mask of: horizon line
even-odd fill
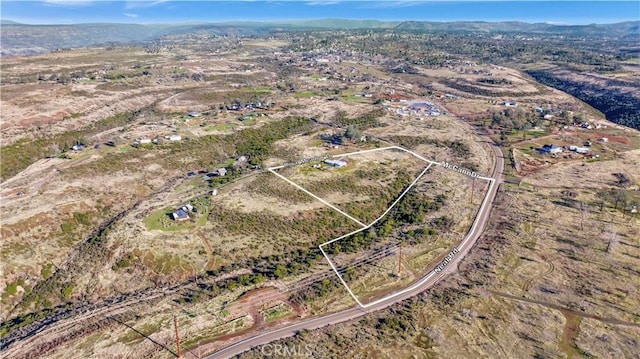
[[[0,25],[7,25],[2,22],[11,22],[20,25],[36,26],[41,25],[76,25],[99,24],[145,25],[173,25],[206,24],[221,24],[238,23],[238,22],[250,24],[280,24],[288,22],[305,22],[327,20],[360,21],[376,21],[382,23],[422,22],[425,23],[483,23],[493,24],[504,23],[518,23],[534,25],[541,24],[555,26],[579,26],[602,25],[609,25],[632,22],[640,23],[640,20],[626,20],[611,22],[580,24],[566,22],[530,22],[519,20],[504,20],[500,21],[478,20],[451,20],[447,21],[407,19],[401,20],[383,20],[372,18],[352,18],[325,17],[321,18],[310,18],[302,19],[298,18],[274,20],[243,20],[203,21],[149,22],[115,22],[111,21],[93,22],[71,22],[65,23],[43,22],[33,23],[17,21],[7,18],[0,18]]]

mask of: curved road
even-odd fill
[[[311,330],[351,320],[374,311],[380,310],[419,294],[432,286],[446,275],[456,271],[458,262],[469,252],[483,232],[490,215],[491,210],[504,167],[504,157],[499,147],[492,145],[495,156],[495,163],[488,190],[472,226],[468,233],[457,247],[458,250],[442,270],[438,272],[432,270],[419,280],[403,290],[403,294],[388,297],[365,309],[357,306],[337,312],[305,320],[244,339],[205,357],[207,359],[228,358],[240,354],[257,346],[266,344],[284,338],[293,336],[298,332],[304,330]]]

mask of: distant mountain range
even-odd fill
[[[150,41],[165,35],[175,35],[196,32],[223,35],[227,34],[246,35],[258,34],[276,30],[352,29],[393,29],[406,31],[508,33],[556,34],[570,36],[592,36],[596,35],[614,38],[638,39],[640,35],[640,21],[635,21],[612,24],[570,25],[558,25],[539,23],[534,24],[519,22],[443,22],[358,20],[336,19],[309,20],[270,22],[231,22],[209,23],[165,24],[142,25],[138,24],[97,23],[62,25],[33,25],[23,24],[8,20],[0,20],[1,31],[0,38],[2,46],[0,52],[1,56],[32,54],[50,51],[60,48],[70,48],[109,43],[122,43]]]
[[[562,25],[543,23],[505,22],[437,22],[407,21],[401,23],[394,28],[398,29],[413,30],[436,31],[457,31],[480,32],[505,32],[528,33],[571,35],[583,36],[594,35],[602,35],[612,37],[619,37],[636,36],[640,35],[640,21],[632,21],[609,24],[569,25]]]

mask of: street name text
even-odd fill
[[[451,169],[457,172],[464,174],[473,178],[477,178],[480,176],[475,172],[467,169],[461,168],[456,165],[451,164],[446,162],[442,162],[442,166],[446,168]]]
[[[458,247],[454,247],[452,251],[447,255],[441,263],[441,264],[437,266],[433,271],[437,273],[443,270],[446,266],[453,258],[458,251]]]

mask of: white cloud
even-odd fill
[[[381,0],[379,1],[364,1],[362,8],[397,8],[408,7],[430,3],[448,3],[460,2],[461,0]],[[520,2],[529,1],[531,0],[490,0],[496,2]],[[485,2],[488,0],[462,0],[464,2]],[[566,1],[598,1],[596,0],[563,0]],[[346,0],[353,3],[361,2],[358,0]],[[542,2],[548,1],[549,2],[557,0],[536,0]],[[628,0],[620,0],[623,1],[630,1]],[[636,0],[630,0],[633,1],[638,1]]]
[[[91,4],[94,1],[88,0],[43,0],[42,2],[46,5],[51,5],[70,6],[83,6]]]
[[[317,6],[334,5],[339,3],[342,1],[307,1],[306,4],[312,6]]]
[[[125,2],[125,9],[129,9],[142,8],[152,7],[160,4],[168,2],[168,0],[129,0]]]
[[[127,17],[133,18],[137,18],[138,16],[137,14],[131,13],[125,13],[123,14]]]
[[[423,4],[427,1],[417,0],[401,0],[399,1],[381,1],[372,3],[368,3],[363,7],[370,8],[395,8],[408,7]],[[448,1],[446,0],[438,0],[441,1]]]

